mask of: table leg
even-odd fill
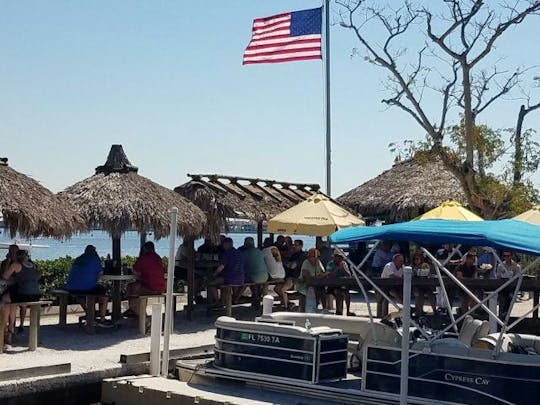
[[[94,334],[95,332],[95,297],[93,296],[87,295],[86,298],[86,332],[90,334]]]
[[[120,281],[116,280],[114,281],[113,282],[113,292],[112,297],[113,305],[112,320],[115,322],[121,319],[121,285]]]
[[[232,315],[232,287],[230,286],[226,286],[222,287],[222,292],[224,297],[226,309],[226,316],[231,317]]]
[[[59,326],[62,327],[66,327],[67,323],[67,308],[69,296],[67,295],[60,295],[58,299],[59,301]]]
[[[139,332],[143,335],[147,334],[146,333],[146,316],[147,298],[142,297],[138,299],[138,326]]]
[[[39,318],[39,314],[41,307],[37,305],[32,305],[30,308],[30,316],[29,339],[29,351],[35,351],[37,347],[38,343]]]
[[[540,292],[536,290],[533,293],[533,307],[539,304],[540,298]],[[539,312],[537,307],[533,312],[532,317],[534,319],[538,319]]]

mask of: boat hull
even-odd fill
[[[540,392],[540,364],[531,364],[501,361],[487,358],[465,357],[442,354],[411,351],[409,362],[409,381],[408,388],[409,396],[453,403],[478,405],[483,404],[495,405],[502,404],[528,404],[537,403]],[[400,385],[401,351],[394,348],[389,348],[370,346],[367,350],[364,363],[363,390],[383,392],[399,395]]]

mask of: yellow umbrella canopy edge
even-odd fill
[[[538,206],[535,206],[531,209],[520,214],[512,218],[515,220],[518,220],[523,222],[527,222],[531,224],[538,225],[540,225],[540,205],[536,205]]]
[[[445,201],[440,205],[414,219],[415,220],[439,219],[448,220],[471,221],[484,221],[481,217],[475,214],[462,206],[460,202],[454,201]]]
[[[359,226],[364,225],[364,222],[353,214],[344,209],[322,193],[317,193],[310,197],[306,200],[292,207],[277,215],[268,221],[268,231],[272,233],[276,233],[299,234],[313,236],[327,236],[339,229],[351,226]]]

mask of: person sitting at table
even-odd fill
[[[12,263],[16,261],[17,252],[19,251],[19,247],[15,243],[8,246],[8,251],[5,258],[0,265],[0,278]],[[9,288],[7,288],[1,296],[0,303],[5,304],[10,304],[10,299]],[[2,309],[5,313],[5,317],[6,323],[5,328],[9,323],[8,319],[10,312],[10,308],[11,307],[7,306]],[[21,327],[18,331],[22,331]],[[22,306],[21,311],[22,313]]]
[[[513,260],[513,253],[509,250],[505,250],[503,253],[503,262],[498,264],[496,271],[496,277],[499,279],[508,279],[513,277],[514,275],[523,273],[521,267],[518,263]],[[505,317],[508,312],[512,296],[512,293],[509,291],[502,291],[498,293],[499,309],[499,313],[501,317]]]
[[[293,285],[292,279],[286,279],[286,273],[283,264],[281,254],[278,248],[273,245],[271,238],[267,237],[263,243],[262,255],[268,270],[269,276],[269,280],[274,281],[279,281],[283,280],[283,283],[277,283],[274,287],[274,292],[277,294],[284,309],[292,309],[293,305],[288,300],[287,292]]]
[[[286,278],[294,279],[298,279],[300,277],[301,269],[303,263],[306,258],[306,254],[303,250],[303,240],[298,239],[293,242],[292,253],[287,261],[285,261],[284,265],[286,276]]]
[[[10,340],[15,328],[15,323],[17,303],[39,301],[41,294],[39,284],[40,273],[34,263],[30,261],[27,250],[18,250],[16,254],[16,258],[2,274],[3,280],[11,280],[12,284],[9,288],[10,300],[10,304],[4,306],[8,316],[4,319],[8,319],[8,340]],[[24,322],[24,317],[21,321]]]
[[[255,247],[255,243],[253,237],[246,237],[241,251],[243,256],[245,277],[246,281],[257,284],[266,282],[268,279],[268,270],[261,251]],[[252,297],[255,302],[260,302],[260,286],[251,286]],[[245,288],[237,295],[241,296]]]
[[[214,298],[214,302],[218,305],[224,304],[221,299],[217,285],[235,285],[239,286],[243,285],[245,280],[244,267],[244,259],[242,253],[233,246],[233,241],[230,237],[226,237],[223,242],[223,247],[224,251],[220,256],[219,264],[212,276],[212,279],[209,284],[209,289]],[[242,287],[234,288],[233,295],[233,302],[237,301],[242,291]]]
[[[326,265],[326,279],[337,279],[350,278],[352,275],[342,253],[338,250],[335,250],[333,259]],[[343,301],[345,300],[347,311],[347,316],[355,316],[355,314],[350,311],[351,299],[348,287],[345,286],[341,287],[336,287],[332,289],[332,295],[334,295],[336,302],[336,315],[343,315]]]
[[[138,296],[142,294],[163,294],[166,290],[166,281],[164,275],[164,267],[161,257],[155,251],[155,246],[153,242],[147,240],[142,247],[142,253],[137,259],[133,267],[133,275],[138,276],[138,280],[127,285],[127,294],[130,296]],[[124,316],[137,316],[138,312],[137,299],[129,299],[129,309],[124,312]]]
[[[83,254],[77,257],[73,262],[64,288],[74,295],[84,295],[88,294],[102,296],[98,299],[99,307],[99,312],[102,322],[105,318],[107,309],[108,298],[104,296],[107,293],[106,288],[98,283],[99,277],[104,274],[100,259],[97,253],[95,246],[91,245],[87,245]],[[86,312],[86,301],[80,297],[78,302]]]
[[[415,313],[417,317],[424,315],[423,309],[425,298],[427,298],[434,313],[436,313],[436,300],[432,288],[428,287],[421,287],[413,286],[413,294],[415,298]],[[413,277],[429,277],[431,272],[429,264],[425,262],[423,254],[419,251],[418,251],[413,254],[412,261],[412,265]]]
[[[393,255],[392,260],[385,265],[381,273],[381,279],[387,279],[389,278],[394,279],[403,279],[404,258],[401,253],[397,253]],[[391,288],[388,293],[399,302],[402,303],[402,290],[397,288]]]
[[[301,268],[301,278],[304,282],[311,279],[322,278],[326,276],[325,270],[319,258],[320,253],[316,248],[310,248],[307,253],[307,257],[304,261]],[[316,300],[316,306],[320,302],[324,311],[326,308],[326,298],[325,287],[309,287],[310,288],[315,288]],[[306,295],[308,287],[304,283],[302,283],[297,286],[297,291],[304,295]]]
[[[476,255],[475,255],[470,252],[464,255],[464,262],[459,265],[456,270],[456,277],[461,280],[464,279],[472,279],[476,277],[478,270],[476,264]],[[461,306],[459,309],[459,315],[463,314],[469,310],[473,305],[474,299],[467,294],[463,291],[460,291],[460,296],[462,301]],[[480,291],[476,290],[472,293],[476,295],[481,293]]]

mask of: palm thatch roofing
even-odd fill
[[[309,184],[285,182],[281,182],[274,180],[233,176],[226,176],[215,174],[188,174],[191,180],[173,190],[192,201],[206,213],[208,220],[206,235],[214,236],[224,229],[228,229],[226,218],[240,218],[252,220],[257,222],[266,220],[303,201],[320,190],[319,184]]]
[[[84,221],[73,207],[57,198],[53,193],[41,185],[35,180],[9,167],[6,158],[0,158],[0,211],[3,218],[3,224],[13,239],[17,233],[24,237],[48,236],[57,238],[70,237],[73,233],[87,229]]]
[[[196,206],[178,194],[144,177],[137,174],[138,168],[132,165],[125,154],[121,145],[112,145],[106,163],[102,166],[97,167],[94,175],[79,182],[67,188],[60,193],[61,197],[73,203],[85,220],[89,227],[106,230],[113,238],[118,237],[128,230],[136,230],[142,233],[152,230],[156,239],[169,235],[170,230],[170,221],[169,210],[173,207],[177,207],[179,211],[178,218],[178,233],[184,236],[197,237],[201,235],[206,219],[204,213]]]
[[[448,200],[453,200],[465,204],[466,200],[461,183],[443,164],[439,159],[432,156],[425,157],[414,158],[403,161],[396,162],[391,169],[385,171],[378,176],[353,189],[338,197],[337,201],[352,210],[366,217],[377,217],[392,222],[405,221],[416,217]]]

